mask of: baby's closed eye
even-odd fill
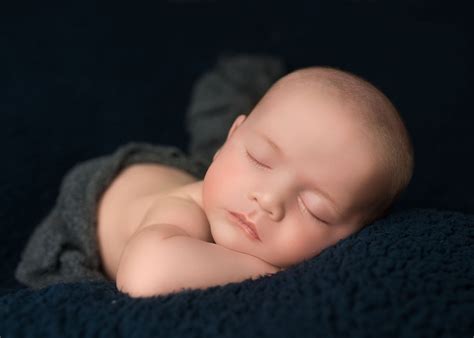
[[[304,215],[310,217],[313,221],[318,223],[320,222],[325,224],[329,224],[328,222],[315,215],[315,214],[309,211],[309,210],[304,204],[300,197],[298,197],[298,204],[300,207]],[[248,150],[245,150],[246,157],[250,160],[250,162],[258,168],[261,169],[270,169],[269,167],[258,160],[253,156],[250,154]]]

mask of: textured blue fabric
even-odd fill
[[[135,299],[117,291],[112,282],[90,282],[53,285],[39,290],[25,289],[0,297],[0,331],[3,337],[27,336],[32,337],[182,337],[438,337],[471,337],[474,330],[474,264],[474,215],[431,209],[413,209],[394,213],[327,249],[318,256],[272,276],[201,290],[190,290],[174,295]]]

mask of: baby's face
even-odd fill
[[[233,250],[253,255],[273,265],[284,268],[315,256],[323,250],[360,229],[376,191],[383,181],[373,156],[373,148],[358,126],[355,115],[351,113],[351,108],[325,91],[281,91],[265,97],[248,117],[241,115],[234,121],[226,141],[214,158],[205,176],[203,184],[203,208],[208,218],[215,243]],[[255,224],[259,240],[252,239],[229,219],[230,212],[243,214]],[[274,143],[280,150],[275,149],[267,140]]]

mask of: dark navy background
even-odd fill
[[[191,1],[181,0],[147,4],[85,1],[67,2],[56,4],[41,2],[0,4],[0,147],[2,158],[0,168],[0,256],[2,260],[1,289],[4,294],[21,287],[12,277],[21,251],[31,231],[46,214],[56,199],[62,176],[77,162],[112,152],[120,145],[132,140],[177,145],[186,151],[189,138],[184,128],[183,116],[189,103],[192,86],[198,77],[213,66],[220,53],[266,53],[284,58],[289,71],[311,65],[331,65],[350,71],[367,79],[384,92],[399,109],[412,136],[416,154],[415,175],[396,209],[428,207],[474,213],[473,146],[473,64],[471,27],[472,11],[460,3],[347,1],[341,2],[286,2],[259,2]]]

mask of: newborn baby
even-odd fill
[[[97,232],[104,271],[110,279],[115,280],[118,289],[134,297],[150,296],[175,292],[185,289],[205,288],[272,274],[315,256],[325,249],[387,214],[390,208],[410,181],[413,169],[413,151],[410,138],[399,114],[386,96],[366,81],[352,74],[329,67],[309,67],[285,75],[271,87],[249,115],[240,115],[233,122],[225,142],[215,154],[203,180],[199,180],[184,171],[158,164],[136,164],[126,168],[113,182],[100,199]]]

